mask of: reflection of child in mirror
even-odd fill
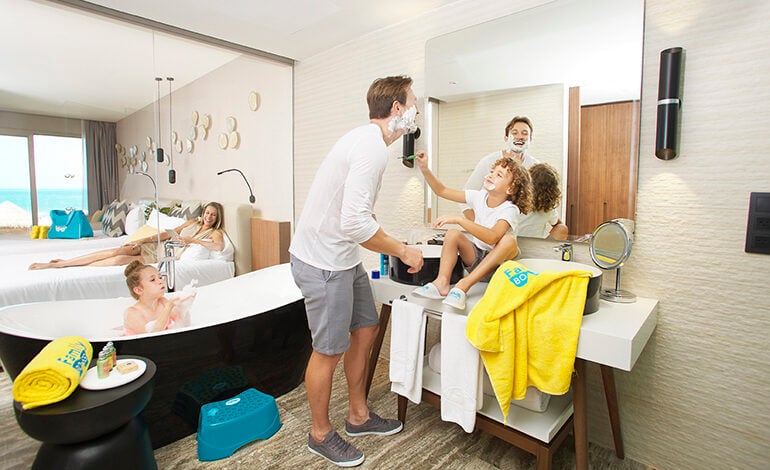
[[[168,329],[177,324],[182,323],[184,317],[178,305],[179,299],[168,299],[164,296],[166,289],[165,283],[158,270],[153,266],[144,264],[136,259],[128,265],[125,270],[126,281],[132,296],[137,299],[137,303],[127,309],[124,315],[124,333],[128,335],[155,332]]]
[[[479,281],[487,281],[499,264],[518,255],[518,245],[515,237],[508,233],[510,228],[515,228],[520,213],[528,213],[532,206],[532,187],[529,173],[521,164],[509,158],[501,158],[496,161],[485,178],[482,190],[461,190],[448,188],[427,168],[427,159],[421,151],[415,159],[428,184],[438,197],[468,205],[474,212],[474,221],[460,215],[455,216],[447,215],[439,216],[434,223],[434,227],[442,227],[447,224],[458,224],[472,236],[471,240],[458,229],[449,229],[446,233],[442,249],[438,275],[434,281],[414,290],[414,294],[430,298],[444,298],[444,303],[461,310],[465,309],[468,290]],[[457,261],[458,254],[469,274],[450,289],[451,273]]]
[[[561,202],[561,188],[560,177],[557,170],[552,166],[546,163],[538,163],[529,168],[533,189],[533,210],[520,218],[518,235],[523,237],[550,238],[558,240],[566,240],[568,232],[567,227],[560,219],[557,209]]]

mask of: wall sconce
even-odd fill
[[[249,202],[253,204],[253,202],[254,204],[256,199],[254,195],[251,187],[248,181],[242,171],[236,168],[232,168],[230,169],[224,170],[217,172],[217,175],[221,175],[225,173],[233,171],[238,171],[236,172],[240,173],[248,187],[250,194],[249,198]]]
[[[404,134],[402,138],[403,140],[402,163],[409,168],[414,168],[415,139],[419,138],[421,133],[420,129],[418,128],[412,133]]]
[[[663,160],[670,160],[678,157],[679,137],[679,132],[681,120],[681,97],[683,89],[683,60],[684,50],[679,46],[661,51],[658,98],[655,156]]]

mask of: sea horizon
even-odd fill
[[[38,189],[38,211],[39,225],[50,225],[50,210],[80,209],[87,213],[87,203],[84,189]],[[6,202],[9,204],[3,204],[3,209],[0,213],[0,227],[23,227],[32,225],[30,189],[18,189],[0,188],[0,203]]]

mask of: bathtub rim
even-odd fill
[[[295,296],[285,298],[281,305],[258,309],[235,316],[224,318],[216,322],[209,321],[163,331],[130,335],[119,335],[83,337],[90,342],[95,343],[111,341],[128,341],[164,335],[181,333],[225,324],[245,318],[272,311],[278,308],[292,304],[303,299],[293,280],[288,262],[255,271],[197,288],[198,292],[220,288],[224,283],[233,282],[242,282],[249,277],[283,275],[290,281],[296,290]],[[135,301],[130,297],[115,297],[104,299],[86,299],[34,302],[18,304],[0,307],[0,334],[7,334],[19,337],[47,341],[51,341],[63,335],[53,336],[20,329],[5,322],[13,310],[35,307],[44,308],[48,306],[65,303],[70,305],[78,303],[99,303],[108,304],[112,302],[129,303]]]

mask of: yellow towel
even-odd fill
[[[39,239],[47,239],[50,228],[50,226],[40,226],[38,236]]]
[[[54,340],[44,347],[30,362],[15,379],[13,385],[13,398],[22,404],[24,410],[57,402],[65,399],[75,390],[86,373],[92,356],[92,345],[84,338],[77,336],[67,336]]]
[[[577,270],[563,272],[547,271],[535,273],[515,261],[507,261],[495,272],[483,297],[469,313],[466,330],[467,339],[478,349],[488,373],[505,420],[508,414],[511,400],[525,398],[527,386],[531,385],[546,393],[560,395],[568,391],[573,369],[587,286],[591,274],[587,271]]]
[[[30,239],[35,239],[39,238],[40,226],[36,225],[33,225],[31,228],[30,235]]]

